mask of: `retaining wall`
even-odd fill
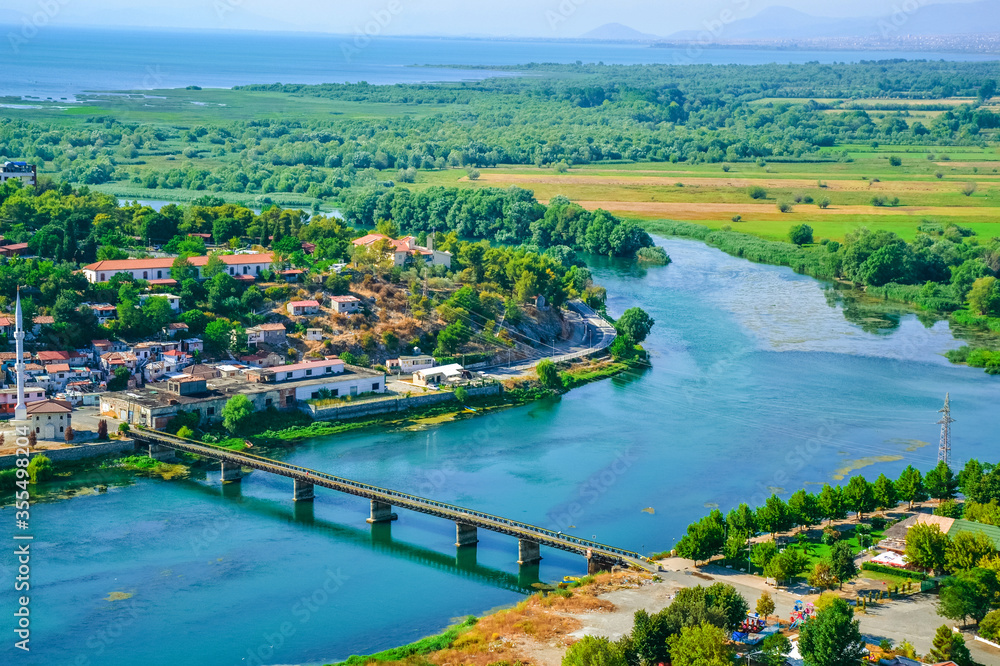
[[[31,457],[38,455],[44,455],[54,462],[72,461],[118,453],[132,452],[135,448],[134,440],[126,439],[124,440],[112,440],[59,449],[47,450],[36,450],[31,452]],[[14,468],[17,458],[16,453],[11,455],[0,456],[0,469]]]

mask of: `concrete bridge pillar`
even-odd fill
[[[591,554],[588,554],[587,559],[587,569],[588,575],[591,575],[604,572],[611,572],[616,563],[610,559]]]
[[[536,542],[523,539],[519,539],[519,558],[517,562],[520,565],[526,565],[538,563],[542,559],[540,555],[540,545]]]
[[[308,483],[297,479],[293,479],[293,500],[297,502],[311,502],[315,499],[314,490],[314,484]]]
[[[375,500],[371,500],[371,507],[370,518],[366,520],[369,523],[383,523],[397,520],[398,516],[391,511],[391,505],[386,503]]]
[[[474,546],[478,543],[477,526],[456,522],[456,530],[457,536],[456,545],[457,547]]]
[[[221,480],[223,484],[239,482],[241,481],[243,476],[242,468],[239,464],[222,462],[221,465]]]
[[[176,451],[169,447],[158,444],[151,444],[149,446],[149,456],[154,459],[162,462],[166,462],[176,460]]]

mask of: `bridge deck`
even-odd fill
[[[389,489],[382,488],[279,461],[243,452],[238,452],[189,440],[157,431],[145,429],[129,433],[134,439],[283,476],[326,488],[466,524],[586,556],[591,555],[625,563],[649,570],[654,570],[647,560],[638,553],[502,517]]]

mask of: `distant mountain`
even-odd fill
[[[599,27],[583,35],[583,39],[603,40],[612,41],[644,41],[659,40],[661,38],[654,35],[643,33],[628,26],[618,23],[610,23]]]
[[[1000,25],[1000,0],[979,0],[969,3],[933,4],[920,7],[912,13],[843,19],[810,15],[791,8],[778,6],[766,8],[754,16],[725,25],[714,37],[719,42],[753,40],[797,40],[824,38],[856,38],[977,34],[997,32]],[[704,40],[705,31],[689,30],[671,34],[669,40]]]

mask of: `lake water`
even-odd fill
[[[996,55],[905,51],[806,51],[735,48],[652,48],[647,45],[585,41],[500,40],[378,37],[359,45],[353,36],[335,35],[71,29],[46,26],[25,42],[4,50],[5,63],[0,78],[0,96],[23,96],[70,100],[83,91],[163,89],[189,86],[222,87],[255,83],[339,83],[365,81],[376,84],[466,80],[486,77],[490,72],[440,67],[444,65],[507,66],[534,62],[632,64],[660,63],[675,64],[740,64],[825,62],[850,62],[896,58],[912,59],[995,60]],[[20,34],[19,26],[3,33]]]
[[[911,315],[900,315],[892,328],[875,335],[846,320],[821,283],[783,268],[751,264],[692,241],[662,240],[674,263],[646,270],[609,261],[595,266],[596,277],[608,290],[612,314],[639,304],[657,320],[647,346],[653,358],[653,368],[579,388],[562,398],[421,430],[370,430],[304,444],[283,455],[292,462],[367,482],[421,494],[645,552],[671,548],[688,523],[716,505],[726,510],[741,500],[760,501],[773,490],[783,495],[841,478],[857,467],[872,479],[882,471],[894,477],[909,463],[928,469],[936,463],[937,411],[949,391],[954,411],[954,458],[996,460],[999,380],[974,369],[949,365],[939,354],[956,345],[944,322],[927,328]],[[222,492],[216,471],[206,479],[114,485],[114,477],[93,477],[113,484],[109,490],[38,505],[33,510],[33,647],[18,663],[135,666],[317,664],[410,641],[440,629],[456,617],[516,602],[536,576],[548,582],[585,572],[584,559],[544,548],[540,569],[518,572],[516,539],[482,532],[477,561],[456,560],[454,524],[401,510],[399,522],[373,530],[366,523],[368,503],[321,489],[314,506],[292,506],[290,481],[256,472]],[[0,645],[0,662],[12,661],[11,640]],[[4,557],[0,578],[12,579],[11,557]],[[0,512],[5,526],[14,518],[9,505]],[[117,591],[131,598],[108,600]]]

